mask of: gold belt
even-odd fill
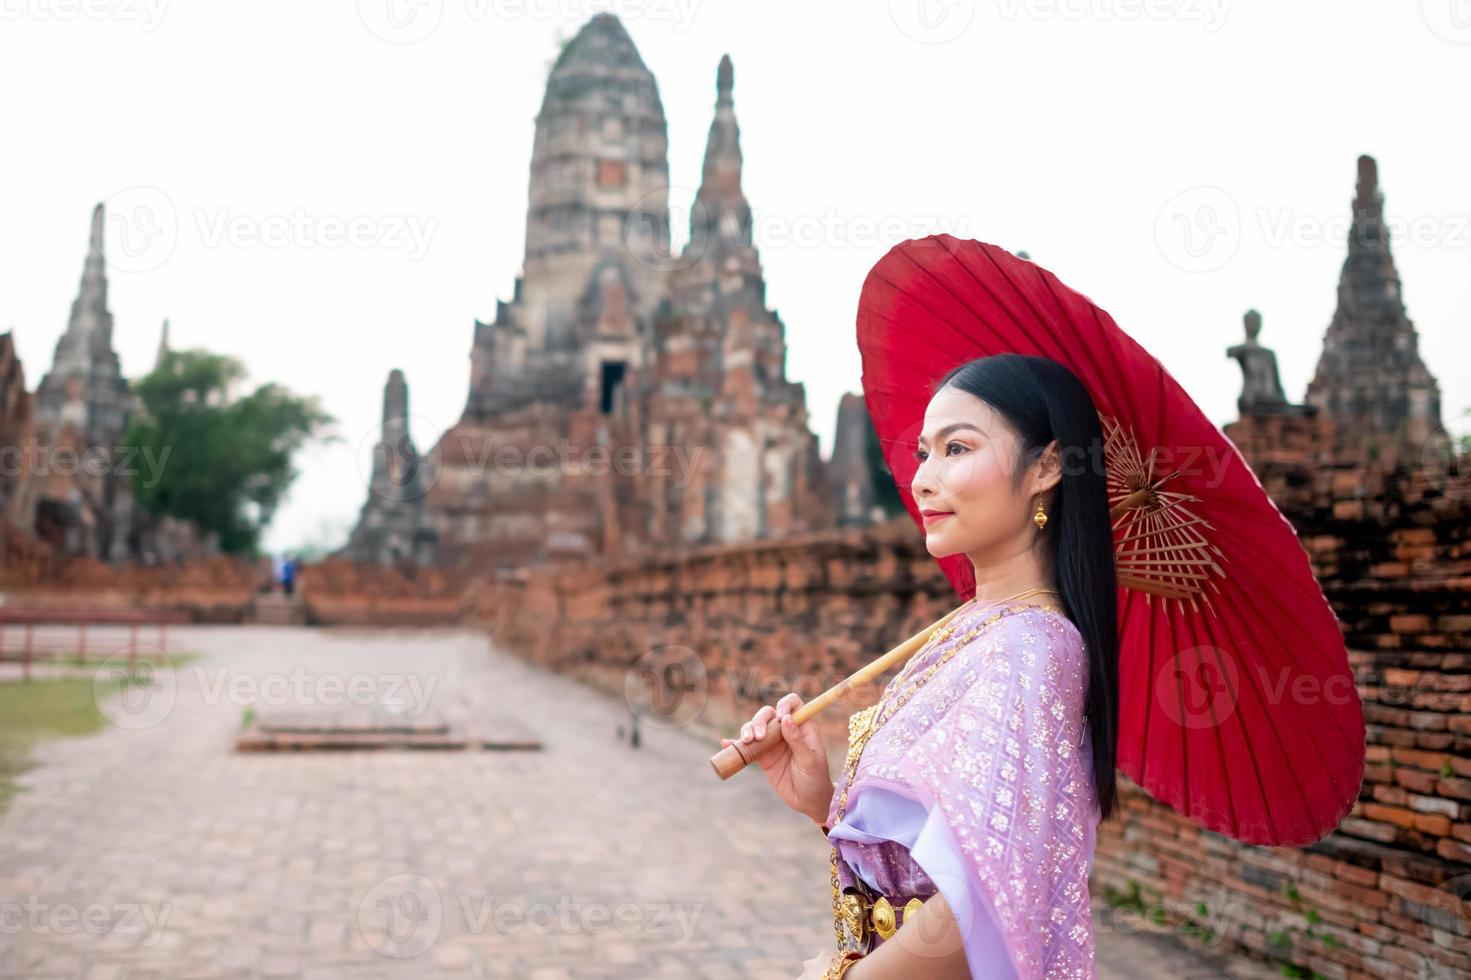
[[[860,891],[848,890],[840,898],[840,912],[849,931],[864,948],[871,944],[872,935],[876,934],[881,940],[887,940],[896,932],[904,919],[917,913],[924,903],[920,897],[911,898],[901,907],[895,906],[886,896],[880,895],[874,900]]]

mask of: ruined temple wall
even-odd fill
[[[621,697],[631,673],[670,665],[701,674],[697,725],[704,731],[724,730],[747,717],[762,702],[794,688],[810,698],[937,619],[957,603],[908,518],[873,530],[815,532],[776,542],[709,547],[594,566],[566,567],[524,575],[520,580],[481,584],[468,612],[499,644],[548,669],[574,673]],[[831,711],[821,718],[836,746],[845,739],[846,714]]]
[[[1132,786],[1124,795],[1124,819],[1102,825],[1092,884],[1120,904],[1154,908],[1180,932],[1326,977],[1471,977],[1471,909],[1461,898],[1471,895],[1471,543],[1471,484],[1426,466],[1375,469],[1361,457],[1326,457],[1331,425],[1310,417],[1271,416],[1241,420],[1225,428],[1297,531],[1343,630],[1366,720],[1366,771],[1358,802],[1333,834],[1306,848],[1249,847],[1188,823]]]
[[[1120,773],[1120,815],[1101,826],[1092,889],[1122,929],[1127,908],[1155,915],[1156,926],[1198,943],[1326,977],[1468,977],[1471,911],[1459,898],[1471,892],[1471,755],[1471,489],[1423,468],[1373,472],[1357,462],[1319,458],[1323,424],[1307,416],[1236,423],[1227,430],[1295,527],[1343,628],[1367,723],[1367,769],[1359,800],[1337,831],[1303,849],[1249,846],[1198,827],[1156,802]],[[699,698],[690,728],[713,740],[798,682],[810,697],[951,609],[954,597],[906,516],[870,531],[816,532],[789,541],[717,547],[598,566],[539,572],[480,586],[466,611],[496,642],[535,663],[582,677],[618,696],[640,688],[644,670],[693,665],[704,677],[681,697]],[[820,715],[830,749],[846,744],[845,710]]]
[[[0,603],[10,607],[32,609],[142,610],[184,612],[195,622],[239,623],[246,621],[254,596],[272,582],[269,563],[255,563],[227,556],[150,565],[133,562],[110,564],[96,559],[62,556],[49,549],[27,546],[21,540],[7,541],[0,567]]]

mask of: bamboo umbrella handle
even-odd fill
[[[952,610],[891,650],[810,701],[803,703],[792,715],[794,721],[799,725],[817,714],[855,688],[865,685],[895,665],[907,660],[925,643],[929,635],[949,621],[964,605]],[[735,742],[725,747],[710,759],[711,765],[722,780],[729,778],[784,739],[779,725],[769,724],[764,738],[747,743]]]

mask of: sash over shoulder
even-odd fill
[[[1084,720],[1089,666],[1081,634],[1064,613],[1024,606],[972,635],[962,626],[949,642],[963,645],[864,747],[849,794],[849,814],[828,833],[846,863],[870,872],[877,866],[912,881],[931,881],[956,914],[974,977],[1095,978],[1096,972],[1088,879],[1099,816],[1091,769],[1091,738]],[[917,653],[919,669],[940,658],[947,643]],[[898,856],[876,861],[877,841],[894,841]],[[1011,969],[997,959],[997,949],[1004,949]],[[909,874],[895,866],[910,860]]]

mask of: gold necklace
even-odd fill
[[[926,669],[918,681],[894,699],[883,698],[878,703],[849,716],[849,746],[844,766],[844,781],[838,804],[834,826],[844,818],[848,796],[863,749],[876,732],[923,686],[935,672],[969,641],[1002,616],[1004,611],[989,617],[954,644]],[[835,841],[831,848],[830,867],[835,934],[839,951],[845,948],[844,919],[837,868],[838,848]],[[1035,587],[992,604],[988,609],[1012,600],[1043,592],[1058,594],[1055,590]],[[933,632],[926,642],[927,647],[948,637],[954,628],[948,625]],[[896,681],[905,676],[910,666],[920,660],[918,651]],[[891,704],[890,710],[881,714],[881,708]],[[1023,610],[1034,606],[1022,605]]]

